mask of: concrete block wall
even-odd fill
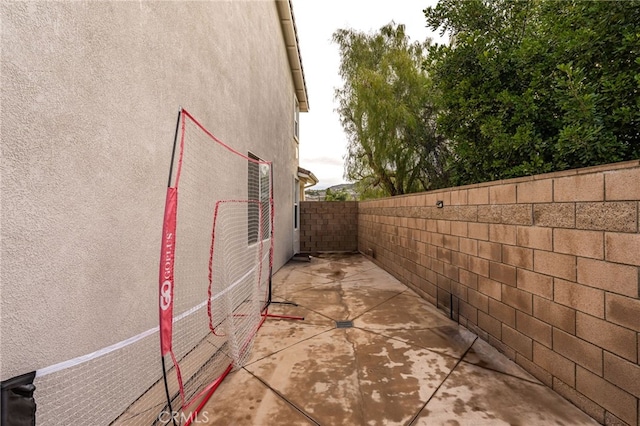
[[[358,208],[357,202],[353,201],[302,201],[300,205],[301,218],[300,223],[300,252],[307,253],[333,251],[341,251],[345,252],[357,250]]]
[[[640,160],[622,163],[494,182],[359,203],[358,247],[361,252],[372,254],[376,262],[440,308],[449,311],[452,304],[454,317],[504,353],[540,380],[602,423],[638,425],[640,416],[640,302],[639,298],[640,236],[638,225],[640,206]],[[436,207],[437,201],[443,201],[443,208]]]

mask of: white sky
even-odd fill
[[[350,28],[366,32],[373,32],[392,21],[405,25],[407,34],[414,40],[423,40],[429,37],[435,42],[443,43],[443,39],[426,28],[426,23],[422,10],[429,6],[434,6],[438,0],[292,0],[308,94],[310,109],[308,113],[301,113],[300,122],[300,166],[313,172],[320,182],[312,189],[321,189],[344,182],[344,157],[346,153],[347,140],[340,123],[338,114],[333,110],[338,106],[334,100],[335,89],[343,84],[338,73],[340,61],[338,46],[331,42],[332,33],[341,28]]]

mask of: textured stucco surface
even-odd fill
[[[178,106],[186,108],[219,138],[244,153],[250,151],[264,159],[274,161],[276,209],[276,247],[274,264],[276,270],[292,256],[292,181],[297,169],[293,136],[293,84],[274,2],[55,2],[2,3],[1,115],[2,133],[2,254],[2,341],[0,374],[2,379],[84,355],[157,326],[157,273],[166,184]]]

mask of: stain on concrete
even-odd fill
[[[463,424],[529,425],[538,424],[593,425],[597,423],[547,387],[524,380],[520,378],[490,370],[466,363],[460,363],[443,384],[440,390],[427,405],[429,414],[422,413],[416,424],[427,425],[442,424],[453,419]]]
[[[594,421],[467,330],[460,327],[389,275],[361,256],[324,255],[286,269],[286,277],[276,274],[277,296],[293,300],[301,306],[273,305],[274,312],[309,317],[309,322],[268,320],[257,335],[250,363],[227,379],[204,408],[214,415],[208,424],[261,425],[340,425],[406,425],[415,417],[418,425],[592,425]],[[354,320],[354,328],[336,330],[334,320]]]
[[[201,411],[195,424],[202,425],[265,425],[282,426],[295,425],[306,426],[314,424],[288,403],[255,378],[242,369],[229,375]]]

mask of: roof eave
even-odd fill
[[[300,52],[297,34],[297,30],[290,0],[275,0],[284,38],[285,45],[296,94],[301,112],[308,112],[309,106],[305,79]]]

